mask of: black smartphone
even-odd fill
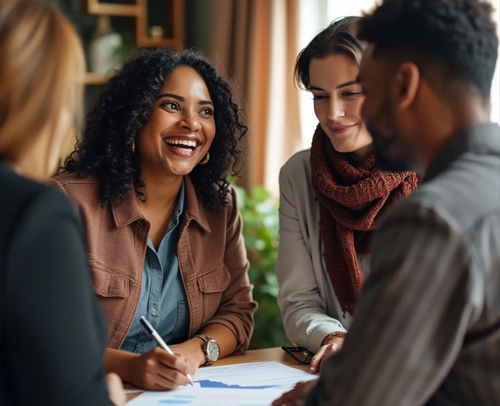
[[[315,354],[304,347],[294,347],[282,346],[281,348],[287,353],[295,360],[299,363],[304,365],[308,365],[311,363],[311,359],[314,355]]]

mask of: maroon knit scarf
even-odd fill
[[[376,168],[374,155],[369,156],[360,166],[354,167],[348,160],[345,154],[337,152],[319,125],[313,138],[310,157],[312,184],[320,209],[320,232],[324,245],[324,256],[327,270],[337,298],[345,315],[346,311],[352,314],[354,310],[358,293],[363,283],[364,278],[357,259],[357,253],[368,253],[371,234],[384,210],[395,202],[411,193],[417,186],[417,176],[413,172],[393,173],[382,171]]]

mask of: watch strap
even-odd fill
[[[194,336],[201,339],[204,341],[202,348],[205,358],[205,362],[206,361],[202,366],[207,366],[212,365],[214,361],[211,361],[208,357],[208,351],[207,347],[209,340],[211,340],[212,339],[204,335],[199,334]]]
[[[199,334],[194,336],[197,337],[201,339],[205,342],[206,342],[210,339],[208,337],[204,335]]]

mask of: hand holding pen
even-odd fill
[[[184,366],[185,364],[181,357],[177,357],[145,317],[141,317],[140,322],[151,337],[157,342],[159,346],[150,351],[141,355],[140,358],[147,357],[143,362],[149,363],[149,365],[153,364],[157,357],[162,365],[171,369],[179,371],[176,373],[181,373],[188,378],[192,386],[193,382],[193,379]],[[172,385],[165,385],[167,382],[157,383],[158,387],[156,389],[172,389],[177,386],[180,378],[174,379],[167,377],[165,373],[160,373],[161,377],[172,381]],[[174,359],[165,357],[165,352],[175,357]],[[156,387],[144,388],[155,390]],[[150,357],[156,353],[156,357]],[[153,368],[158,370],[158,367]],[[141,387],[145,387],[142,384]],[[150,381],[149,378],[146,380]],[[155,377],[150,377],[152,379]]]

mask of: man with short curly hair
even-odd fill
[[[482,0],[386,0],[361,21],[358,36],[370,44],[363,57],[358,78],[366,94],[362,114],[373,137],[376,159],[383,169],[397,171],[412,169],[420,173],[423,180],[416,192],[389,210],[373,237],[371,272],[364,285],[354,315],[354,320],[341,351],[323,362],[319,380],[301,384],[274,402],[273,406],[302,404],[320,406],[326,405],[393,406],[500,405],[500,133],[498,125],[490,122],[490,90],[498,52],[498,41],[490,3]]]

